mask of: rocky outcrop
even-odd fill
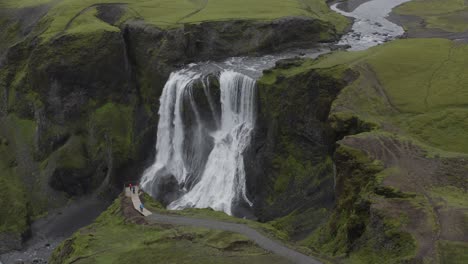
[[[220,59],[233,56],[262,54],[336,39],[337,35],[332,25],[322,21],[308,18],[286,18],[270,21],[233,21],[207,22],[163,30],[136,20],[114,25],[120,30],[112,31],[93,31],[69,35],[66,29],[52,37],[42,38],[41,34],[48,23],[36,25],[40,15],[24,32],[11,38],[12,45],[0,60],[0,118],[7,120],[14,119],[16,123],[7,123],[17,129],[27,130],[28,140],[18,140],[24,147],[14,150],[19,162],[15,164],[20,178],[28,180],[27,191],[32,193],[28,199],[33,199],[31,208],[41,208],[27,215],[38,214],[47,209],[65,204],[68,198],[106,189],[119,191],[122,183],[129,180],[137,180],[154,156],[154,147],[160,95],[170,73],[180,66],[194,61]],[[97,17],[109,24],[119,23],[124,6],[97,6]],[[13,136],[5,136],[6,126],[1,136],[13,140]],[[16,43],[19,35],[25,38]]]
[[[0,254],[13,250],[20,250],[22,246],[22,236],[16,233],[0,233]]]
[[[280,218],[275,224],[288,227],[290,235],[298,238],[316,227],[323,220],[323,210],[328,210],[333,206],[334,196],[334,167],[332,157],[334,149],[335,135],[328,122],[328,114],[333,100],[345,85],[354,78],[352,73],[339,69],[325,71],[306,69],[297,74],[287,75],[289,68],[300,67],[303,62],[299,60],[279,61],[274,70],[265,73],[258,86],[260,101],[259,124],[250,153],[251,157],[248,161],[248,181],[249,193],[254,195],[255,214],[262,222]],[[332,73],[346,76],[342,80],[332,77]]]

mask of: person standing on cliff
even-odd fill
[[[140,211],[143,212],[144,207],[142,203],[140,203]]]

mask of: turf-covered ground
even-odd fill
[[[314,61],[304,61],[301,66],[275,70],[266,74],[260,82],[274,84],[279,76],[286,79],[316,71],[341,78],[344,68],[348,67],[357,74],[358,78],[342,90],[333,104],[329,120],[338,132],[342,130],[349,135],[340,141],[335,157],[338,163],[337,208],[326,226],[301,242],[324,253],[345,258],[345,263],[396,263],[414,258],[419,258],[442,263],[464,263],[468,260],[467,251],[466,220],[468,216],[468,207],[461,201],[468,200],[467,188],[468,154],[468,71],[468,45],[445,39],[403,39],[358,52],[337,52],[326,55]],[[364,203],[369,203],[370,214],[360,212]],[[349,238],[353,232],[359,232],[359,238]]]
[[[423,18],[427,28],[440,29],[451,32],[463,32],[468,30],[468,3],[464,0],[413,0],[403,5],[396,9],[397,14],[410,15],[418,16]]]
[[[390,19],[401,25],[405,28],[406,35],[411,38],[445,38],[459,41],[460,42],[468,43],[468,2],[461,0],[413,0],[402,5],[396,8]]]
[[[97,219],[95,223],[79,231],[61,245],[52,258],[50,263],[110,263],[214,263],[273,263],[278,264],[291,262],[263,250],[241,235],[222,231],[216,231],[200,228],[171,226],[167,225],[143,225],[144,219],[133,209],[130,201],[119,198]]]
[[[349,65],[362,74],[360,80],[343,91],[338,100],[334,103],[336,110],[345,105],[351,107],[355,113],[370,121],[377,122],[390,122],[403,130],[405,134],[440,150],[468,154],[468,136],[465,132],[468,128],[468,109],[466,105],[468,98],[468,72],[464,69],[468,69],[468,46],[443,39],[410,39],[397,41],[360,52],[339,52],[328,55],[317,61],[307,61],[299,68],[292,68],[285,74],[290,75],[298,74],[309,68],[327,68],[343,64]],[[385,103],[389,104],[393,108],[386,108]],[[265,80],[274,77],[266,75]],[[381,91],[374,91],[376,85]]]
[[[197,23],[209,21],[220,21],[240,19],[245,20],[269,20],[291,16],[302,16],[320,19],[334,24],[339,31],[343,30],[348,23],[346,19],[330,10],[324,0],[259,0],[255,1],[245,0],[158,0],[145,1],[127,0],[117,2],[109,0],[66,0],[52,1],[48,0],[34,1],[29,0],[15,1],[8,0],[0,2],[0,8],[29,8],[41,5],[48,5],[50,9],[42,21],[48,25],[46,30],[43,34],[44,38],[48,38],[64,31],[72,33],[77,33],[101,30],[118,30],[96,18],[96,7],[104,5],[112,5],[125,6],[125,15],[121,18],[121,22],[131,18],[143,19],[148,23],[163,28],[170,28],[177,27],[186,23]]]

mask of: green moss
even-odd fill
[[[91,225],[79,231],[57,248],[51,259],[51,263],[126,263],[130,262],[141,263],[154,263],[155,260],[166,263],[242,263],[246,262],[253,263],[289,263],[282,258],[272,255],[257,247],[243,236],[227,232],[209,230],[200,228],[184,227],[164,227],[156,225],[148,226],[130,223],[121,215],[121,197]]]
[[[2,192],[0,192],[0,233],[5,232],[11,232],[19,234],[23,233],[28,228],[28,200],[24,186],[17,172],[16,162],[15,158],[11,154],[11,149],[3,143],[4,144],[0,144],[0,184],[2,187]]]
[[[341,169],[338,171],[337,194],[336,208],[331,215],[327,223],[301,243],[332,256],[344,258],[344,263],[400,263],[414,258],[416,247],[415,239],[409,233],[402,231],[409,221],[408,216],[402,213],[396,216],[380,210],[378,206],[371,208],[371,204],[378,204],[375,191],[383,174],[387,173],[379,162],[370,160],[365,152],[341,144],[335,153]]]
[[[277,157],[273,162],[273,166],[279,168],[279,175],[275,182],[274,189],[277,194],[280,194],[287,190],[288,185],[294,183],[294,179],[299,183],[304,181],[304,179],[309,175],[312,170],[313,172],[312,166],[310,162],[303,163],[299,161],[293,156],[289,156],[285,159]]]
[[[8,121],[6,127],[9,127],[11,135],[14,136],[16,146],[26,144],[30,151],[34,149],[34,140],[36,129],[36,124],[34,121],[26,119],[22,119],[18,117],[14,114],[11,114],[7,117]]]
[[[454,186],[447,186],[443,187],[434,187],[431,191],[431,195],[440,199],[444,200],[450,207],[461,208],[468,208],[468,193],[467,191]]]
[[[14,115],[10,115],[1,121],[0,126],[0,183],[3,188],[0,194],[0,232],[12,232],[17,234],[21,234],[27,230],[29,224],[30,210],[31,209],[29,205],[30,197],[22,180],[21,170],[18,166],[17,154],[18,148],[32,148],[35,129],[35,122],[21,119]]]
[[[329,9],[325,0],[295,0],[286,2],[279,0],[236,0],[202,1],[182,0],[166,1],[162,0],[144,1],[129,0],[118,3],[127,4],[127,11],[120,23],[127,19],[143,19],[148,23],[163,28],[170,28],[179,27],[186,23],[194,24],[209,21],[244,20],[261,20],[266,21],[291,16],[302,16],[316,18],[329,23],[335,27],[337,32],[342,32],[350,24],[347,19]],[[81,33],[92,30],[116,30],[115,28],[95,18],[93,13],[94,8],[87,8],[97,4],[103,4],[116,3],[110,0],[101,1],[91,0],[78,1],[70,0],[56,2],[43,20],[49,22],[49,26],[42,36],[45,41],[58,34],[63,32],[69,22],[75,15],[80,14],[74,20],[68,33]]]
[[[110,149],[117,160],[118,163],[132,158],[134,154],[133,137],[133,113],[131,107],[113,103],[107,103],[96,110],[91,116],[89,126],[95,138],[95,144],[91,146],[92,154],[95,156],[105,150]]]
[[[373,128],[393,126],[400,129],[399,136],[407,136],[428,146],[439,149],[440,155],[444,152],[452,152],[460,155],[468,153],[468,148],[466,134],[466,103],[466,86],[460,84],[467,82],[468,74],[463,69],[468,67],[467,61],[463,59],[468,53],[468,45],[459,44],[443,39],[409,39],[400,40],[359,52],[340,52],[331,54],[314,61],[306,61],[302,67],[327,69],[344,64],[360,74],[359,78],[343,90],[333,104],[331,119],[343,120],[343,117],[355,117],[367,123],[378,124]],[[430,152],[438,152],[432,148]]]
[[[31,7],[43,4],[46,4],[52,1],[53,0],[2,0],[2,2],[0,2],[0,8],[20,8]]]
[[[442,264],[462,264],[467,262],[468,260],[468,243],[462,242],[460,242],[448,241],[443,240],[439,242],[439,250]]]
[[[462,153],[468,153],[468,136],[466,132],[468,129],[468,108],[448,108],[428,112],[421,114],[400,118],[397,121],[399,126],[405,127],[408,132],[422,142],[426,142],[430,145],[442,149]]]
[[[378,162],[370,160],[365,153],[359,150],[346,146],[341,145],[336,151],[336,156],[339,161],[347,162],[342,167],[342,172],[338,171],[337,196],[336,210],[332,214],[327,224],[317,231],[304,241],[304,244],[329,254],[338,256],[348,253],[351,249],[352,243],[362,235],[369,220],[369,210],[370,200],[373,195],[373,191],[376,184],[376,175],[383,170],[382,165]]]
[[[85,34],[93,32],[105,31],[114,32],[120,32],[119,28],[110,25],[104,22],[95,16],[99,13],[96,8],[92,8],[81,15],[74,20],[69,29],[67,29],[66,34]]]
[[[351,254],[347,263],[382,263],[386,264],[395,263],[400,263],[410,261],[414,256],[416,246],[415,241],[410,234],[402,232],[387,230],[385,236],[386,243],[388,248],[383,250],[376,250],[374,245],[379,242],[375,237],[371,238],[366,246],[359,249]]]
[[[296,210],[288,215],[274,220],[267,223],[276,229],[281,231],[288,235],[290,240],[294,236],[302,237],[306,234],[311,232],[315,227],[323,223],[324,219],[328,217],[330,213],[327,208],[319,208],[317,209],[314,208],[306,210]]]
[[[0,37],[2,38],[2,42],[0,44],[0,51],[5,50],[8,48],[17,41],[21,36],[21,24],[18,22],[5,17],[6,18],[0,18],[0,28],[3,30],[0,30]],[[0,4],[0,9],[1,7],[1,2]]]
[[[464,1],[465,0],[417,0],[415,1],[411,1],[396,8],[396,13],[407,15],[414,15],[423,18],[429,28],[435,28],[453,32],[462,32],[468,30],[468,24],[466,23],[468,15],[468,7]]]
[[[152,198],[149,194],[145,193],[143,193],[143,194],[140,198],[146,209],[153,212],[164,211],[165,209],[163,205],[159,202]]]
[[[84,143],[82,138],[78,136],[72,136],[65,145],[58,149],[52,156],[56,156],[57,168],[66,169],[83,169],[87,168],[89,162],[87,156]]]
[[[265,235],[275,239],[283,240],[283,241],[287,240],[288,236],[283,230],[276,229],[271,223],[262,223],[255,221],[233,217],[228,215],[223,212],[213,210],[208,208],[206,209],[189,208],[182,210],[170,211],[172,210],[166,210],[160,203],[156,201],[148,194],[144,193],[141,198],[145,205],[150,211],[159,213],[164,214],[173,215],[177,215],[190,217],[207,219],[211,219],[228,222],[236,223],[245,224],[257,230]]]

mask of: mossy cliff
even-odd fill
[[[324,71],[345,65],[359,76],[355,81],[343,88],[332,105],[328,120],[329,124],[338,136],[337,147],[333,157],[336,167],[335,205],[326,222],[300,243],[322,253],[333,256],[346,263],[463,263],[467,261],[466,249],[468,245],[466,238],[466,204],[459,202],[467,197],[467,168],[465,134],[461,132],[465,129],[466,109],[464,102],[467,87],[464,82],[468,76],[460,70],[466,67],[466,60],[461,59],[467,51],[467,45],[440,39],[400,40],[361,52],[341,52],[325,56],[315,61],[307,61],[285,73],[293,74],[298,71],[320,70]],[[428,60],[432,63],[420,63]]]
[[[183,22],[189,18],[185,12],[191,13],[199,9],[202,1],[174,1],[184,12],[175,14],[170,25],[154,21],[153,11],[160,15],[172,9],[159,1],[153,6],[143,6],[135,0],[117,4],[88,1],[68,1],[5,1],[0,4],[0,36],[3,40],[0,47],[0,166],[4,172],[0,176],[1,181],[11,183],[11,188],[2,194],[1,228],[0,233],[14,236],[15,240],[1,239],[11,246],[1,246],[0,252],[19,247],[22,234],[27,234],[30,221],[53,208],[63,206],[71,198],[97,191],[109,193],[120,191],[122,182],[137,179],[153,155],[160,94],[171,71],[184,64],[196,61],[271,52],[293,46],[297,47],[336,40],[347,24],[346,19],[335,14],[327,16],[330,11],[322,0],[307,1],[307,8],[298,2],[301,8],[272,9],[260,16],[252,12],[251,17],[211,17],[219,10],[210,2],[201,18]],[[230,7],[244,10],[246,5],[236,5]],[[13,200],[18,206],[8,206]]]
[[[270,221],[276,218],[275,225],[280,228],[285,228],[292,238],[299,239],[319,225],[333,205],[334,199],[334,165],[332,159],[336,135],[328,123],[328,116],[331,105],[342,88],[346,86],[354,77],[353,73],[341,67],[324,70],[299,70],[295,73],[289,74],[289,70],[298,68],[304,61],[297,59],[291,59],[278,62],[274,69],[266,71],[258,83],[259,103],[259,116],[258,125],[250,152],[254,159],[248,158],[248,183],[249,193],[254,194],[255,215],[262,221]]]
[[[413,39],[396,41],[361,52],[339,52],[326,55],[316,60],[291,60],[279,62],[273,70],[266,71],[259,83],[260,110],[259,125],[251,152],[256,158],[250,165],[249,192],[254,195],[256,215],[287,234],[299,244],[344,263],[463,263],[467,261],[466,218],[466,204],[460,201],[467,198],[467,168],[466,121],[466,79],[466,59],[467,45],[440,39]]]

